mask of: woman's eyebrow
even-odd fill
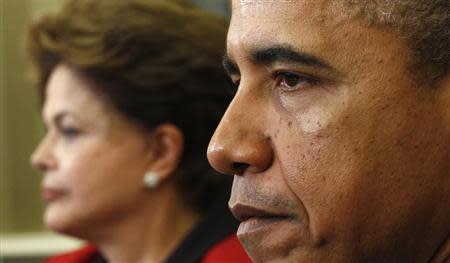
[[[60,111],[62,112],[58,112],[53,118],[53,122],[56,124],[60,124],[65,117],[69,114],[67,111]]]

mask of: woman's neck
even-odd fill
[[[139,207],[120,220],[112,223],[103,229],[92,238],[90,240],[101,252],[103,256],[107,258],[109,263],[144,263],[163,262],[178,245],[197,222],[199,221],[200,215],[188,207],[173,186],[165,185],[160,188]]]

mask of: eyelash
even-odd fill
[[[240,78],[235,80],[230,76],[229,78],[231,85],[235,88],[237,88],[239,86],[240,82]]]
[[[66,127],[68,128],[60,128],[60,131],[63,136],[69,139],[72,139],[80,135],[81,131],[78,129],[70,127]]]
[[[303,74],[286,71],[276,71],[272,74],[272,78],[276,81],[276,86],[281,88],[282,90],[287,91],[293,91],[297,90],[303,87],[298,87],[296,88],[295,86],[301,85],[302,86],[306,85],[311,86],[320,84],[320,80],[314,77],[305,75]],[[296,78],[296,84],[294,84],[294,87],[288,85],[287,86],[286,79],[290,77],[292,78],[292,77]],[[232,86],[235,90],[239,87],[240,83],[240,79],[235,80],[231,79]]]
[[[234,78],[229,77],[229,83],[230,81],[229,89],[228,89],[230,93],[230,95],[234,96],[235,95],[240,84],[240,79],[234,80],[232,79]]]
[[[319,84],[320,81],[316,78],[302,74],[285,71],[275,71],[272,76],[276,83],[276,86],[281,88],[282,90],[287,91],[295,91],[302,88],[306,86],[313,86]],[[295,83],[293,84],[289,84],[288,82],[293,80]],[[290,80],[287,78],[291,78]]]

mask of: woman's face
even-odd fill
[[[150,153],[149,148],[149,135],[125,118],[88,87],[94,84],[68,65],[61,64],[53,70],[46,87],[46,97],[43,109],[43,118],[47,127],[47,133],[31,157],[33,166],[45,174],[42,183],[42,196],[47,204],[44,219],[47,226],[53,230],[82,237],[86,233],[101,226],[110,226],[124,218],[124,216],[140,208],[145,199],[146,193],[142,180],[145,173],[149,168]]]

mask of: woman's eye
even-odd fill
[[[296,90],[303,87],[312,85],[317,84],[318,80],[312,77],[311,77],[296,73],[278,71],[274,73],[274,78],[276,82],[276,85],[280,87],[285,90],[290,91]]]
[[[80,135],[81,131],[79,129],[70,127],[65,127],[61,128],[61,134],[65,137],[71,139],[72,139]]]

